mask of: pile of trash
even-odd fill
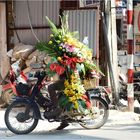
[[[19,44],[16,44],[14,48],[7,52],[7,54],[9,58],[9,60],[10,66],[14,64],[15,62],[16,64],[19,60],[23,60],[21,61],[20,62],[20,67],[23,72],[27,75],[32,71],[40,70],[45,68],[45,64],[47,64],[50,60],[50,58],[47,54],[36,49],[36,47],[31,45],[26,45],[22,43],[17,43]],[[55,76],[53,78],[54,80],[58,80],[56,79],[59,77]]]
[[[35,47],[31,45],[26,45],[21,43],[17,43],[19,44],[16,44],[14,48],[9,51],[8,51],[7,55],[8,55],[10,59],[10,63],[11,65],[16,62],[22,59],[25,62],[21,64],[22,70],[26,73],[30,71],[31,71],[31,67],[30,67],[32,63],[37,63],[42,64],[44,63],[44,59],[46,59],[46,55],[44,53],[40,53],[38,50],[37,51]]]
[[[40,51],[36,50],[35,46],[22,44],[23,43],[19,43],[15,45],[15,47],[7,52],[8,59],[8,65],[5,65],[3,66],[4,68],[3,74],[0,78],[0,108],[6,107],[4,106],[10,103],[9,102],[13,94],[12,90],[7,90],[3,92],[2,87],[8,83],[9,83],[9,80],[10,69],[11,67],[17,77],[18,82],[20,82],[26,84],[31,84],[30,82],[32,82],[32,85],[35,81],[29,81],[31,73],[35,73],[37,71],[41,71],[45,69],[46,65],[50,60],[50,57],[43,52],[38,52]],[[26,80],[20,77],[20,72],[22,71],[27,78],[29,80]],[[58,78],[58,76],[56,74],[55,76],[50,78],[50,80],[57,80]]]

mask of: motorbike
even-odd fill
[[[27,134],[31,132],[35,129],[37,125],[39,120],[47,120],[50,122],[59,122],[66,121],[69,123],[76,123],[80,124],[83,128],[88,129],[97,129],[103,126],[107,121],[109,114],[109,99],[106,94],[104,89],[99,87],[91,89],[87,89],[84,96],[85,96],[86,101],[90,107],[90,110],[88,107],[84,112],[80,112],[76,109],[68,110],[66,105],[62,107],[58,104],[57,108],[52,106],[52,102],[48,94],[45,95],[41,93],[41,89],[43,88],[46,83],[47,79],[47,75],[45,71],[39,71],[34,74],[35,79],[36,78],[37,78],[37,82],[32,86],[30,87],[27,83],[26,85],[22,83],[17,83],[15,87],[18,94],[13,101],[7,108],[5,112],[5,117],[4,115],[5,123],[6,125],[9,130],[16,134]],[[58,101],[63,95],[63,91],[58,91]]]
[[[134,100],[137,100],[140,104],[140,71],[137,71],[136,67],[139,67],[139,65],[134,64],[135,69],[134,74],[133,84],[134,90]],[[120,73],[119,76],[120,91],[119,93],[120,99],[128,100],[127,99],[127,78],[126,74],[122,73]],[[120,67],[122,67],[121,64]]]

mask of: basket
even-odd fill
[[[87,89],[91,89],[96,87],[96,79],[84,79],[83,82],[84,87],[87,91]]]

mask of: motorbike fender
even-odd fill
[[[23,98],[19,97],[15,99],[17,100],[13,101],[16,102],[22,103],[20,102],[25,103],[26,103],[30,105],[32,105],[30,106],[34,109],[34,113],[35,119],[42,119],[41,116],[41,115],[38,105],[32,100],[28,98],[25,98],[21,97]]]
[[[105,99],[100,96],[101,97],[93,96],[95,95],[91,96],[93,95],[90,96],[91,100],[93,98],[99,98],[101,101],[102,99],[102,101],[106,107],[108,109],[109,109],[109,105]]]
[[[101,93],[99,89],[97,88],[95,89],[91,89],[87,90],[88,97],[90,94],[90,97],[101,97]]]
[[[102,101],[105,105],[107,108],[108,110],[109,108],[109,104],[108,103],[102,96],[98,89],[94,90],[93,90],[88,93],[91,100],[93,98],[98,98],[102,100]]]

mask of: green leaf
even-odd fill
[[[62,33],[63,35],[68,33],[68,28],[69,30],[68,23],[68,11],[65,15],[63,12],[63,16],[60,16],[61,24]]]
[[[69,102],[68,96],[67,98],[64,94],[60,96],[62,97],[59,98],[59,105],[62,107],[66,106]]]
[[[58,102],[59,100],[59,105],[62,106],[63,102],[64,101],[66,97],[62,95],[60,96]]]
[[[80,99],[81,100],[78,100],[79,107],[83,107],[81,108],[82,110],[87,108],[85,101],[84,101]]]
[[[83,72],[84,76],[85,74],[85,69],[84,64],[81,64],[77,63],[76,65],[76,69],[77,68],[79,72]]]
[[[81,65],[78,63],[76,63],[76,67],[79,72],[81,72]]]
[[[51,59],[51,63],[54,62],[52,63],[57,62],[57,59],[54,57],[52,57]]]
[[[69,102],[69,99],[67,98],[63,101],[62,106],[66,106]]]
[[[56,35],[60,32],[59,31],[51,20],[46,16],[46,18],[51,29],[54,35]]]
[[[74,106],[72,102],[68,102],[66,106],[67,111],[71,111],[72,109],[73,107],[74,109]]]
[[[48,43],[44,42],[36,42],[38,43],[34,46],[39,50],[42,51],[46,50],[46,44]]]
[[[75,31],[70,33],[74,38],[79,39],[79,35],[78,31]]]
[[[86,101],[80,99],[78,100],[79,110],[80,112],[87,115],[88,114],[90,113],[92,115],[93,114],[92,110],[87,108]]]
[[[39,51],[45,51],[48,55],[52,57],[56,57],[56,52],[52,46],[52,45],[49,44],[45,42],[41,41],[42,42],[38,42],[35,46]]]
[[[85,75],[85,67],[83,63],[81,65],[81,69],[84,75]]]

